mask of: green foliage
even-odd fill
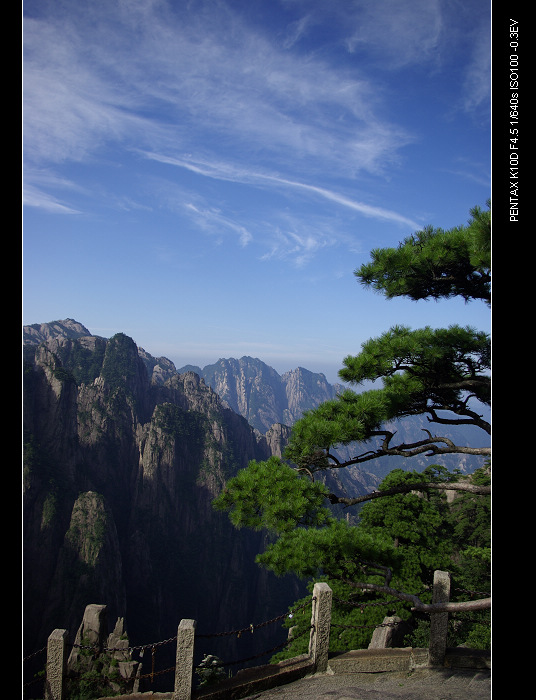
[[[379,337],[365,342],[359,355],[346,357],[339,375],[347,382],[358,384],[366,380],[382,380],[383,388],[356,393],[348,389],[331,401],[327,401],[307,412],[294,425],[285,457],[297,465],[311,470],[324,469],[334,465],[327,453],[331,448],[356,442],[366,442],[376,434],[385,422],[413,415],[426,414],[434,422],[438,411],[449,410],[460,418],[487,431],[488,427],[467,404],[468,393],[484,404],[490,404],[490,337],[469,327],[452,326],[447,329],[433,329],[429,327],[413,330],[403,326],[396,326]]]
[[[53,369],[53,376],[60,381],[64,383],[75,383],[75,380],[72,374],[66,369],[62,367],[57,367]]]
[[[409,544],[427,549],[430,540],[435,538],[437,528],[444,518],[448,508],[444,494],[432,491],[428,492],[423,489],[422,493],[415,490],[409,493],[397,494],[371,501],[364,505],[360,512],[361,526],[372,532],[379,531],[387,535],[397,543],[397,547]],[[443,468],[432,465],[422,473],[397,469],[390,472],[381,483],[379,487],[380,491],[406,484],[423,484],[449,480],[437,478],[438,472],[444,476],[449,473]]]
[[[221,680],[225,679],[227,675],[223,667],[223,663],[219,657],[205,654],[202,660],[196,670],[196,675],[200,678],[199,686],[202,687],[214,684]]]
[[[105,353],[106,343],[105,339],[95,339],[94,346],[91,348],[84,346],[81,342],[75,341],[56,348],[55,354],[60,360],[62,365],[72,376],[78,385],[92,382],[100,373],[102,366]]]
[[[308,478],[301,477],[289,466],[276,457],[272,457],[268,460],[260,462],[251,461],[247,469],[242,470],[228,482],[225,489],[214,502],[214,507],[219,510],[228,511],[232,523],[237,527],[245,527],[255,530],[266,530],[279,534],[286,532],[300,526],[318,526],[327,523],[330,519],[329,511],[323,504],[328,491],[321,483],[311,483]]]
[[[423,490],[389,496],[369,502],[360,511],[360,527],[373,538],[379,536],[388,537],[395,547],[401,564],[394,574],[391,586],[402,591],[417,594],[431,583],[434,569],[448,569],[452,566],[451,557],[450,529],[448,525],[448,506],[444,494],[435,491],[427,492]],[[378,490],[385,490],[394,486],[439,480],[437,473],[442,472],[445,476],[445,469],[431,466],[424,473],[408,472],[398,469],[390,472],[380,485]]]
[[[393,589],[430,603],[434,569],[451,570],[458,589],[482,592],[489,590],[489,500],[469,494],[456,497],[450,506],[443,491],[425,488],[426,482],[455,482],[460,476],[434,464],[421,473],[393,470],[380,485],[380,490],[412,484],[412,491],[374,499],[361,509],[357,526],[337,518],[323,505],[328,489],[299,475],[340,465],[329,451],[335,446],[367,441],[382,431],[384,422],[424,413],[430,422],[471,424],[488,432],[489,426],[468,404],[469,395],[485,404],[490,404],[490,340],[488,334],[457,325],[444,329],[423,328],[416,331],[401,325],[363,344],[360,355],[346,357],[340,378],[351,383],[382,380],[383,388],[357,394],[350,390],[306,413],[295,425],[284,457],[299,468],[295,470],[276,458],[260,463],[253,462],[235,478],[216,502],[218,509],[227,510],[235,526],[269,530],[273,536],[265,551],[257,556],[258,563],[281,575],[292,572],[306,579],[327,580],[334,593],[332,625],[343,630],[330,640],[331,650],[366,647],[375,626],[389,613],[413,622],[416,644],[423,647],[428,627],[411,613],[412,602],[403,602],[390,594]],[[462,297],[466,300],[481,299],[490,302],[490,214],[475,207],[467,226],[445,231],[429,227],[404,240],[397,249],[372,250],[372,262],[356,271],[356,276],[389,298],[402,295],[413,299]],[[462,615],[451,631],[450,644],[490,643],[482,623],[488,613],[482,611],[471,618]],[[286,627],[296,626],[294,639],[284,656],[305,651],[307,623],[289,618]],[[475,483],[486,483],[490,472],[486,469],[475,475]],[[429,442],[422,449],[431,450]]]
[[[386,400],[392,417],[400,415],[406,405],[410,407],[418,401],[423,407],[427,401],[434,401],[448,407],[460,405],[462,392],[471,390],[481,402],[489,403],[489,373],[491,360],[490,338],[486,333],[454,325],[446,329],[433,329],[429,327],[416,330],[403,326],[395,326],[378,338],[369,340],[362,345],[362,352],[356,356],[349,356],[343,360],[344,367],[339,374],[345,381],[357,384],[365,380],[383,379],[387,394]]]
[[[291,571],[303,577],[327,581],[333,591],[331,652],[367,647],[375,627],[381,623],[386,615],[395,615],[415,626],[413,632],[405,641],[408,645],[427,647],[429,635],[429,619],[421,619],[411,612],[412,604],[381,592],[356,588],[351,584],[360,582],[384,585],[385,565],[391,569],[390,588],[416,595],[424,602],[431,602],[431,587],[434,569],[451,570],[459,600],[468,599],[468,590],[486,594],[489,589],[489,547],[464,547],[455,528],[467,517],[476,517],[483,523],[482,534],[484,539],[486,517],[489,533],[489,511],[482,497],[460,495],[450,507],[443,492],[425,490],[385,497],[370,502],[360,510],[360,523],[351,527],[343,520],[334,520],[322,528],[299,529],[284,533],[257,558],[258,562],[280,575]],[[489,610],[455,615],[449,634],[449,646],[462,644],[483,649],[489,648]],[[455,482],[460,476],[433,464],[423,473],[394,470],[380,483],[380,490],[407,483]],[[279,660],[307,651],[308,638],[304,635],[310,618],[299,617],[286,619],[285,626],[289,628],[296,625],[294,641],[273,660]],[[470,510],[463,505],[468,499],[470,503]],[[305,601],[297,601],[294,608]]]
[[[118,333],[108,340],[102,366],[101,375],[112,388],[124,389],[136,375],[137,369],[137,349],[131,338],[122,333]]]
[[[76,567],[87,572],[96,565],[96,562],[104,544],[108,527],[108,520],[103,495],[93,492],[81,493],[75,503],[73,508],[70,526],[65,535],[65,541],[71,545],[73,550],[84,553],[84,560],[80,557]]]
[[[347,444],[368,439],[372,431],[378,430],[381,424],[388,416],[387,406],[384,393],[374,390],[360,394],[348,390],[340,394],[338,398],[324,402],[316,408],[304,413],[303,417],[294,424],[290,440],[285,453],[285,457],[300,467],[326,468],[330,465],[322,451],[338,444]]]
[[[452,548],[453,568],[457,587],[463,590],[476,591],[484,595],[490,595],[491,587],[491,496],[476,496],[468,493],[459,495],[454,501],[447,515],[448,526],[452,534]],[[491,483],[489,464],[475,472],[471,477],[474,484],[488,485]],[[480,616],[490,615],[487,611],[483,611]],[[471,619],[478,618],[479,615],[471,614]]]
[[[187,411],[176,405],[171,403],[163,403],[156,406],[153,415],[153,424],[163,432],[173,438],[179,437],[189,442],[187,444],[198,446],[201,444],[205,434],[207,421],[203,414],[193,411]]]
[[[406,620],[410,615],[404,609],[404,605],[392,598],[383,596],[383,598],[372,592],[358,591],[338,580],[321,576],[321,580],[326,580],[333,592],[331,615],[330,652],[339,652],[367,647],[375,627],[381,623],[386,615],[396,615]],[[298,601],[290,609],[283,626],[291,632],[291,639],[283,651],[278,652],[270,661],[276,662],[308,652],[312,609],[311,595]],[[313,581],[308,586],[312,594]]]
[[[454,482],[460,478],[458,473],[450,473],[443,467],[432,465],[422,473],[393,470],[380,484],[380,491],[400,485],[423,483],[423,490],[376,499],[361,508],[359,524],[355,526],[333,516],[321,505],[326,492],[323,486],[299,476],[298,472],[275,457],[263,463],[252,462],[231,481],[216,502],[217,508],[228,511],[235,526],[270,530],[274,535],[265,550],[257,556],[257,563],[281,576],[292,573],[307,580],[326,580],[334,592],[332,619],[334,632],[330,644],[331,651],[367,647],[374,629],[386,615],[397,614],[401,619],[415,622],[408,603],[381,592],[358,589],[351,584],[361,582],[384,586],[387,567],[393,577],[388,581],[391,588],[416,595],[424,602],[431,602],[431,587],[434,569],[451,570],[458,585],[482,592],[489,571],[488,550],[480,545],[485,544],[486,521],[489,529],[489,513],[484,502],[472,495],[460,496],[450,507],[443,492],[424,489],[424,484],[431,482]],[[303,615],[286,619],[285,627],[294,627],[294,641],[275,660],[306,652],[308,617]],[[478,623],[461,622],[452,632],[455,643],[465,643],[470,636],[484,635],[474,613],[471,618]],[[473,546],[467,547],[465,531],[469,519],[482,523],[482,533]],[[415,633],[416,637],[428,634],[426,625],[421,625]],[[474,478],[479,482],[487,479],[484,470]],[[297,601],[292,608],[299,607],[305,601]]]
[[[72,503],[72,498],[76,497],[67,473],[51,454],[45,450],[37,442],[34,435],[25,430],[23,446],[23,474],[24,488],[30,492],[34,490],[40,492],[40,500],[42,501],[41,522],[40,526],[42,530],[47,529],[54,530],[60,523],[59,515],[65,507],[66,502]]]
[[[369,534],[361,528],[349,525],[346,521],[331,518],[322,528],[297,528],[285,530],[276,540],[268,545],[265,551],[257,557],[258,563],[272,570],[278,575],[293,573],[304,578],[313,577],[318,578],[323,575],[333,578],[354,576],[361,568],[360,561],[373,561],[377,564],[395,566],[399,565],[399,558],[391,543],[381,533]]]
[[[57,511],[57,496],[55,492],[51,492],[46,495],[44,500],[42,513],[41,524],[42,529],[47,527],[51,525],[56,517]]]
[[[467,226],[456,227],[448,231],[428,227],[408,237],[396,248],[375,249],[371,251],[372,262],[363,265],[354,272],[363,284],[385,294],[388,299],[400,296],[406,296],[414,300],[432,298],[436,299],[460,296],[466,300],[480,299],[490,303],[491,267],[491,214],[475,206]]]
[[[480,548],[484,552],[491,547],[491,535],[489,525],[491,517],[491,496],[477,496],[470,494],[460,494],[456,499],[450,511],[452,526],[453,537],[461,551],[473,552],[472,557]],[[484,467],[475,471],[471,478],[473,484],[488,486],[492,483],[488,468]],[[486,554],[476,554],[475,557],[485,560]]]
[[[110,654],[103,652],[97,654],[89,639],[84,637],[81,642],[81,647],[77,663],[71,674],[66,679],[66,700],[91,700],[104,696],[111,697],[127,692],[127,682],[121,677],[116,660],[112,658]]]
[[[482,610],[469,613],[459,613],[449,615],[449,628],[447,634],[447,647],[463,646],[474,649],[491,650],[491,637],[490,610]],[[430,619],[417,619],[412,632],[407,635],[404,640],[405,645],[417,648],[424,648],[428,646],[430,641]]]

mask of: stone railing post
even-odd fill
[[[431,614],[430,640],[429,651],[429,664],[433,666],[444,666],[447,642],[448,622],[448,612]],[[449,602],[450,596],[450,573],[437,570],[434,572],[433,593],[432,603],[440,603]]]
[[[191,700],[193,676],[193,660],[196,620],[184,619],[179,624],[177,636],[175,682],[174,689],[173,700]]]
[[[55,629],[48,638],[47,647],[46,675],[45,690],[45,700],[63,700],[64,694],[64,678],[66,670],[67,656],[67,630],[61,629]]]
[[[332,592],[331,588],[324,582],[314,584],[313,595],[313,609],[311,621],[312,628],[310,637],[309,654],[315,666],[316,672],[323,672],[327,671],[331,620]]]

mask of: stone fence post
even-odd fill
[[[45,700],[63,700],[64,694],[64,678],[66,670],[67,660],[67,630],[61,629],[56,629],[48,637],[47,648],[45,695]]]
[[[193,676],[193,661],[196,621],[189,619],[182,619],[178,628],[177,639],[175,681],[173,697],[173,700],[191,700]]]
[[[445,659],[447,642],[448,622],[448,612],[431,614],[430,638],[429,651],[429,664],[432,666],[443,666]],[[450,587],[451,581],[449,572],[436,570],[434,573],[433,592],[432,603],[440,603],[449,602],[450,596]]]
[[[332,589],[324,582],[315,583],[313,591],[313,609],[311,621],[312,628],[310,636],[309,651],[309,655],[314,663],[316,672],[324,672],[327,670],[330,633],[332,598]]]

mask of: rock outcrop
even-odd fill
[[[154,358],[121,332],[109,339],[93,335],[80,323],[70,319],[25,327],[24,365],[24,653],[31,653],[43,646],[54,627],[75,631],[88,603],[106,604],[111,618],[126,618],[134,645],[174,637],[180,618],[196,618],[200,632],[242,628],[280,613],[305,593],[303,585],[291,578],[279,579],[255,565],[255,556],[264,549],[266,534],[234,529],[226,515],[213,510],[212,501],[228,480],[252,460],[282,455],[293,423],[306,410],[334,397],[340,388],[328,384],[324,376],[299,368],[281,376],[258,359],[222,360],[206,368],[188,367],[177,371],[168,358]],[[354,496],[375,490],[382,476],[396,466],[419,469],[419,464],[395,463],[393,459],[380,465],[333,470],[321,476],[335,494]],[[233,653],[233,640],[223,650],[216,638],[205,651],[228,659]],[[406,442],[413,442],[423,426],[413,425],[413,434],[398,424],[395,428]],[[264,645],[257,634],[252,642],[252,653]]]
[[[234,530],[226,515],[213,510],[212,501],[229,478],[252,459],[266,459],[272,451],[265,437],[257,432],[193,372],[163,374],[172,368],[161,360],[154,362],[152,374],[147,369],[152,360],[122,333],[107,340],[61,324],[67,334],[56,336],[41,327],[30,334],[33,339],[25,348],[24,417],[24,648],[29,654],[44,644],[53,628],[66,628],[74,635],[88,603],[106,604],[111,619],[126,618],[134,645],[173,637],[181,618],[196,618],[200,632],[216,633],[274,617],[304,593],[302,585],[294,579],[279,579],[255,565],[255,556],[262,550],[265,534]],[[216,638],[206,651],[232,658],[233,640],[222,651]],[[260,636],[251,642],[256,651],[263,642]]]
[[[71,651],[68,657],[66,683],[68,688],[72,687],[73,695],[77,695],[81,685],[91,677],[94,692],[101,696],[105,693],[119,694],[137,692],[139,688],[139,678],[142,666],[139,660],[133,660],[129,641],[123,618],[118,618],[112,632],[108,635],[108,611],[105,605],[91,604],[86,606],[82,621],[77,631]]]
[[[335,398],[342,386],[329,384],[322,373],[314,373],[301,367],[279,375],[276,371],[257,358],[245,356],[239,359],[221,359],[216,363],[202,368],[189,366],[178,371],[194,370],[236,412],[246,418],[251,425],[264,434],[273,425],[278,423],[290,426],[307,410],[315,407],[325,400]]]

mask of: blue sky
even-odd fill
[[[300,366],[323,373],[334,383],[343,358],[395,324],[442,327],[456,322],[490,330],[489,309],[480,303],[390,301],[360,286],[353,273],[375,247],[396,246],[404,237],[429,224],[447,229],[465,223],[473,206],[485,207],[491,192],[490,100],[491,8],[487,0],[115,0],[25,0],[24,5],[24,141],[23,324],[41,323],[71,317],[84,324],[91,332],[108,337],[121,331],[154,356],[165,355],[177,365],[207,365],[222,357],[257,356],[281,372]]]

